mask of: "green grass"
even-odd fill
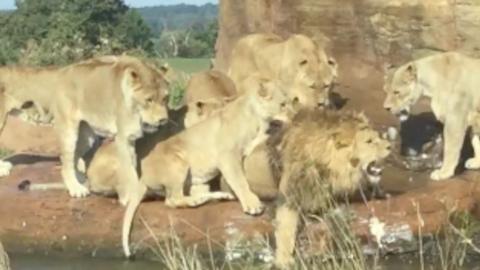
[[[186,73],[193,73],[209,69],[210,63],[210,59],[208,58],[165,58],[167,59],[162,59],[166,62],[175,70],[182,71]]]
[[[7,149],[1,148],[0,149],[0,159],[1,159],[10,155],[13,154],[13,151]]]

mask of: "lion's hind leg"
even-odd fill
[[[465,166],[468,169],[479,169],[480,167],[480,114],[477,112],[473,114],[471,121],[471,142],[474,152],[474,157],[470,158],[466,161]]]
[[[447,117],[443,133],[444,137],[444,152],[443,163],[441,168],[433,171],[430,176],[432,180],[443,180],[449,178],[454,175],[455,169],[459,161],[461,148],[463,144],[464,139],[467,128],[467,122],[465,118],[457,119]]]
[[[204,204],[210,201],[215,200],[233,200],[235,197],[231,193],[219,191],[217,192],[211,192],[208,185],[201,184],[199,185],[192,185],[189,196],[184,196],[183,190],[177,189],[166,199],[166,204],[171,207],[177,207],[175,208],[184,207],[196,207]]]
[[[480,138],[478,134],[472,134],[471,142],[474,152],[474,157],[470,158],[466,161],[465,166],[468,169],[479,169],[480,167]]]

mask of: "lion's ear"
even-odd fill
[[[127,106],[130,106],[132,103],[132,97],[134,92],[139,90],[142,87],[139,87],[141,83],[140,84],[140,80],[139,75],[137,71],[131,68],[126,68],[124,71],[122,80],[121,89]]]
[[[389,63],[385,63],[383,66],[384,73],[386,74],[392,71],[395,67],[393,64]]]
[[[198,115],[202,115],[204,112],[204,106],[205,108],[204,104],[205,106],[204,102],[198,101],[195,104],[196,110],[197,108]]]
[[[126,68],[124,74],[124,79],[128,84],[129,86],[133,86],[139,83],[139,75],[137,71],[131,68]]]
[[[417,76],[417,69],[415,65],[413,64],[409,64],[406,69],[406,77],[404,77],[408,80],[416,80]]]
[[[336,149],[339,149],[344,148],[348,146],[348,142],[345,140],[337,140],[336,142],[335,140],[335,145]]]
[[[338,65],[336,61],[333,57],[329,57],[328,60],[327,64],[328,63],[331,67],[337,67],[337,65]]]
[[[358,119],[362,122],[366,124],[369,124],[369,120],[365,114],[364,111],[361,111],[361,112],[357,114]]]
[[[257,92],[259,96],[263,98],[267,98],[269,94],[268,91],[268,90],[265,84],[267,82],[261,82],[260,81],[258,90]]]
[[[351,144],[351,139],[347,134],[340,132],[336,132],[332,134],[333,140],[334,138],[335,148],[338,149],[339,149],[347,147]]]
[[[166,75],[171,69],[168,63],[164,63],[161,67],[160,65],[160,71],[164,74],[162,75]]]

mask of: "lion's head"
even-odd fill
[[[223,99],[211,99],[194,102],[187,104],[187,111],[185,115],[184,122],[184,127],[187,128],[210,117],[214,113],[218,111],[222,108],[229,102],[235,98],[225,98]]]
[[[291,37],[287,40],[285,51],[286,63],[289,63],[286,67],[286,73],[288,78],[293,78],[293,84],[291,92],[292,98],[297,100],[301,104],[307,107],[322,106],[328,106],[330,102],[328,97],[337,77],[337,63],[332,57],[328,57],[323,47],[306,36],[298,34]]]
[[[240,83],[239,87],[243,88],[243,91],[249,99],[254,109],[259,116],[269,121],[273,121],[275,120],[283,122],[287,122],[292,112],[292,106],[285,91],[281,86],[280,82],[274,79],[269,78],[258,73],[254,73],[245,79],[244,81]]]
[[[138,59],[127,56],[119,56],[118,64],[125,63],[123,74],[122,90],[126,99],[127,106],[131,106],[134,110],[139,112],[142,124],[142,129],[146,132],[153,132],[161,125],[166,123],[168,119],[167,102],[169,84],[164,75],[168,70],[164,67],[158,69],[150,65],[144,63]]]
[[[351,155],[350,160],[351,165],[361,169],[363,173],[371,183],[377,183],[380,181],[380,177],[382,170],[381,166],[381,161],[385,159],[390,154],[391,146],[389,141],[381,137],[381,135],[370,126],[366,118],[363,114],[361,114],[356,116],[359,122],[354,129],[350,152]]]
[[[386,77],[384,86],[384,90],[386,93],[386,97],[384,103],[384,108],[398,117],[402,121],[407,119],[412,105],[413,105],[418,101],[422,94],[421,87],[419,87],[417,77],[417,71],[416,67],[412,62],[399,68],[394,72],[390,72]]]
[[[295,116],[290,127],[286,129],[285,134],[279,146],[283,167],[283,173],[289,176],[285,185],[293,190],[286,192],[293,194],[303,194],[304,198],[312,198],[306,201],[300,198],[294,199],[300,202],[310,209],[316,208],[323,200],[317,202],[315,198],[325,191],[325,183],[334,194],[350,192],[358,188],[361,179],[365,176],[372,182],[378,182],[381,172],[380,163],[390,154],[390,146],[389,142],[381,138],[380,134],[371,127],[366,117],[361,114],[345,112],[333,112],[317,110],[302,110]],[[304,184],[308,186],[308,191],[303,188]]]

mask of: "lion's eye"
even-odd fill
[[[309,62],[306,60],[304,60],[300,62],[300,66],[301,64],[302,66],[307,64]]]
[[[370,139],[368,141],[367,139],[367,144],[370,144],[374,142],[372,141],[374,140]]]
[[[397,89],[396,91],[393,91],[394,96],[395,95],[398,95],[400,93]]]
[[[149,97],[151,98],[147,98],[146,101],[148,103],[152,103],[153,102],[153,98]]]

